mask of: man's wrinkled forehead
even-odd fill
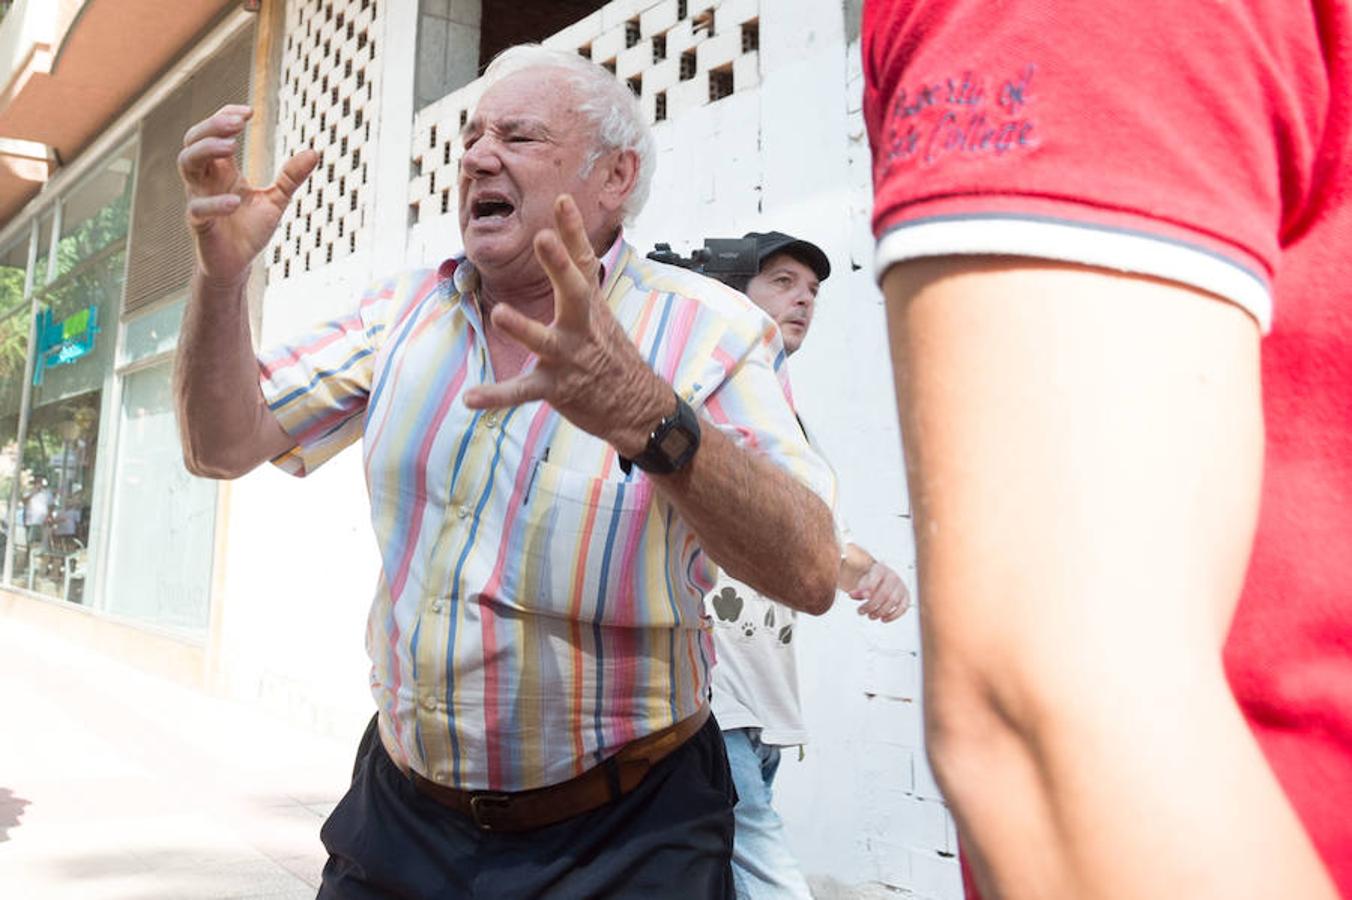
[[[567,114],[574,105],[572,99],[574,88],[565,71],[555,67],[532,67],[510,73],[494,84],[481,97],[461,131],[461,135],[480,133],[489,127],[502,132],[520,133],[543,130],[554,136],[565,132],[574,117]]]

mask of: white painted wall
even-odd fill
[[[802,413],[819,437],[840,478],[842,510],[858,542],[900,572],[914,592],[914,555],[881,298],[872,276],[871,176],[860,106],[862,88],[857,43],[847,48],[841,7],[821,0],[768,0],[762,4],[760,87],[693,111],[655,129],[661,153],[651,202],[630,234],[644,248],[661,239],[686,249],[708,236],[737,236],[749,230],[779,229],[817,242],[830,256],[834,272],[821,291],[812,332],[790,365],[794,393]],[[914,612],[888,627],[858,618],[853,601],[841,594],[833,611],[819,619],[800,618],[797,636],[804,711],[812,739],[801,762],[787,752],[777,780],[777,802],[802,866],[821,890],[877,882],[943,900],[961,897],[954,832],[922,753],[917,619]]]
[[[871,182],[862,120],[857,42],[848,46],[840,0],[761,0],[759,85],[711,105],[683,110],[655,130],[660,156],[651,201],[628,235],[642,250],[663,239],[684,250],[711,238],[773,228],[808,237],[828,251],[835,272],[823,286],[812,334],[791,365],[795,396],[840,474],[842,508],[858,542],[899,570],[914,591],[914,555],[893,400],[882,303],[871,273]],[[778,802],[799,859],[823,896],[862,896],[895,888],[937,900],[960,899],[954,833],[922,751],[916,613],[889,627],[859,619],[843,594],[828,616],[801,622],[799,652],[805,713],[813,738],[802,761],[787,753],[778,782]],[[356,451],[349,451],[303,483],[270,470],[253,474],[231,488],[219,670],[231,693],[262,698],[331,730],[348,731],[371,710],[365,688],[364,617],[378,567]],[[460,249],[451,216],[404,229],[408,214],[416,0],[385,0],[379,139],[368,149],[375,166],[373,245],[334,265],[270,288],[264,306],[264,340],[275,341],[316,319],[343,311],[366,280],[404,265],[434,262]],[[618,0],[626,5],[623,17],[676,3]],[[611,17],[596,16],[597,26],[612,27]]]

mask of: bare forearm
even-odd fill
[[[288,448],[292,443],[266,405],[259,385],[257,364],[252,345],[243,281],[232,284],[211,283],[199,273],[193,277],[192,294],[184,317],[174,375],[175,397],[185,464],[195,474],[217,478],[235,478]]]
[[[784,470],[740,446],[706,421],[701,430],[701,445],[689,463],[677,474],[653,476],[653,482],[700,538],[701,544],[715,561],[732,576],[794,608],[816,615],[828,610],[834,599],[840,561],[831,511],[819,497]],[[671,386],[640,362],[629,392],[633,404],[610,422],[606,438],[620,454],[631,459],[643,451],[655,423],[670,415],[675,402]]]
[[[186,219],[196,246],[197,266],[181,331],[174,375],[175,401],[185,465],[194,474],[218,478],[236,477],[294,445],[264,402],[253,351],[244,292],[251,262],[265,248],[293,194],[318,163],[318,154],[308,149],[286,160],[270,187],[253,188],[235,166],[234,153],[254,110],[244,105],[228,104],[187,130],[177,163],[187,196]]]
[[[875,560],[873,556],[856,544],[851,542],[846,544],[841,560],[837,585],[840,589],[848,592],[854,590],[856,586],[874,564]]]
[[[1070,267],[997,261],[917,263],[894,267],[884,283],[919,553],[926,676],[928,748],[986,893],[994,897],[1098,898],[1332,896],[1324,871],[1229,693],[1221,668],[1221,647],[1243,578],[1256,510],[1262,445],[1256,329],[1240,310],[1187,289]]]
[[[688,467],[675,475],[654,477],[654,482],[694,531],[713,559],[733,576],[797,609],[813,614],[825,613],[834,599],[839,559],[830,510],[819,497],[778,467],[741,448],[719,430],[705,426],[700,447]]]
[[[1135,672],[1108,664],[1092,676],[1084,666],[1068,669],[1056,683],[1008,659],[972,671],[939,643],[926,643],[927,743],[937,777],[954,812],[985,898],[1064,898],[1068,900],[1145,900],[1156,897],[1261,898],[1276,896],[1331,898],[1319,865],[1228,691],[1216,657],[1208,673],[1191,662],[1144,653],[1137,662],[1165,677],[1138,686]],[[929,592],[931,609],[952,599],[940,591]]]

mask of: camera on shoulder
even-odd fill
[[[677,266],[694,271],[720,281],[738,290],[745,291],[747,283],[759,272],[759,260],[756,240],[751,238],[726,239],[722,238],[706,238],[702,247],[696,248],[686,257],[672,250],[670,243],[656,243],[653,251],[647,254],[648,258],[658,262]]]

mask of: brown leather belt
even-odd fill
[[[409,773],[415,788],[425,796],[472,819],[481,830],[493,832],[515,832],[541,828],[602,807],[634,789],[657,763],[692,737],[709,720],[710,708],[706,704],[699,712],[666,728],[629,743],[601,764],[569,780],[537,789],[515,792],[500,792],[481,790],[462,790],[437,784],[414,772]]]

